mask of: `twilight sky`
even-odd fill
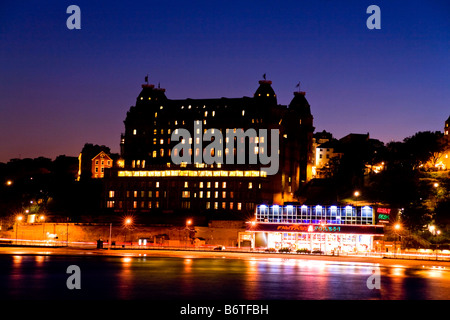
[[[133,105],[147,73],[150,82],[165,88],[167,97],[172,99],[252,96],[263,74],[271,80],[280,104],[289,104],[298,81],[311,106],[316,131],[328,130],[338,139],[349,133],[367,133],[383,142],[398,141],[419,131],[443,131],[444,122],[450,114],[450,1],[365,0],[269,1],[160,1],[15,1],[3,0],[0,5],[0,162],[8,162],[11,158],[46,157],[54,159],[57,155],[77,156],[85,143],[105,145],[119,153],[120,134],[124,131],[123,121],[129,108]],[[81,30],[68,30],[66,8],[73,3],[81,8]],[[373,3],[381,8],[381,30],[368,30],[366,8]]]

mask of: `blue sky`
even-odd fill
[[[0,5],[0,137],[0,162],[7,162],[10,158],[43,156],[53,158],[59,155],[77,156],[85,142],[106,145],[117,153],[127,109],[134,103],[147,73],[151,82],[166,88],[166,95],[172,99],[252,96],[263,74],[272,81],[280,104],[289,104],[299,80],[311,106],[316,131],[328,130],[338,139],[349,133],[370,133],[371,137],[387,142],[394,140],[398,141],[419,131],[442,131],[444,122],[450,114],[450,3],[446,1],[327,1],[298,1],[3,1]],[[366,8],[373,3],[381,8],[381,30],[368,30]],[[67,30],[67,6],[77,4],[81,10],[81,30]]]

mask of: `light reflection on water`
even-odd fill
[[[167,300],[204,299],[273,300],[340,299],[450,299],[450,270],[435,268],[412,268],[401,266],[388,266],[366,263],[348,263],[313,260],[276,258],[256,259],[201,258],[189,256],[180,258],[143,256],[106,257],[84,256],[39,256],[5,255],[0,257],[0,282],[5,285],[0,286],[0,298],[9,299],[159,299]],[[81,290],[67,290],[66,281],[69,276],[66,272],[68,265],[78,265],[81,270]],[[381,275],[381,288],[370,290],[366,283],[374,268],[379,268]]]

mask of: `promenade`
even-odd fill
[[[337,263],[374,264],[382,266],[386,266],[422,268],[436,268],[450,270],[450,261],[432,260],[431,258],[426,260],[395,258],[389,258],[378,255],[333,255],[298,254],[296,253],[267,253],[263,251],[256,252],[244,251],[235,251],[231,248],[224,251],[214,251],[212,248],[200,250],[195,248],[153,248],[149,249],[129,248],[114,248],[110,249],[106,248],[102,249],[69,246],[65,247],[0,246],[0,254],[11,255],[42,255],[93,256],[144,257],[159,257],[164,256],[168,257],[189,258],[213,258],[246,259],[262,260],[269,259],[297,259],[312,261],[321,261],[329,263]]]

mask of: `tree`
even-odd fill
[[[408,154],[412,163],[413,170],[421,166],[426,164],[430,159],[435,164],[439,158],[441,153],[444,151],[443,134],[438,131],[434,132],[428,131],[423,132],[419,132],[410,137],[404,139],[404,142],[407,154]]]

